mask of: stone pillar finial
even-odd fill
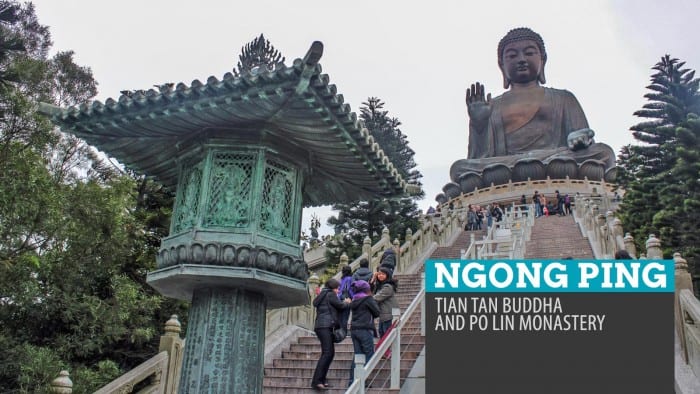
[[[678,271],[687,271],[688,269],[688,265],[687,260],[684,259],[679,252],[675,252],[673,255],[673,259],[675,264],[675,270]]]
[[[314,298],[316,294],[316,290],[318,289],[320,284],[320,280],[316,273],[312,273],[307,281],[310,294],[310,295],[312,299]]]
[[[412,228],[407,228],[406,231],[406,241],[410,241],[410,238],[413,234],[412,230],[410,229]]]
[[[623,239],[625,247],[625,248],[629,253],[632,257],[636,257],[637,253],[636,252],[636,247],[634,241],[634,239],[629,232],[627,233],[626,233]]]
[[[339,262],[339,267],[341,268],[344,266],[348,265],[348,261],[349,259],[347,254],[345,253],[347,252],[343,252],[340,257]]]
[[[390,233],[389,229],[385,226],[382,231],[382,238],[387,240],[387,242],[390,242]]]
[[[595,216],[597,221],[598,226],[604,226],[606,223],[606,219],[605,215],[601,214],[598,214]],[[607,226],[606,227],[607,229]]]
[[[612,221],[612,226],[614,235],[617,236],[622,236],[623,234],[623,229],[621,220],[618,218],[614,218]]]
[[[366,255],[368,259],[371,259],[371,240],[369,236],[366,236],[363,241],[362,252]]]
[[[612,211],[609,210],[605,212],[606,220],[610,223],[615,219],[614,214]]]
[[[663,258],[661,248],[661,241],[657,238],[656,238],[655,234],[650,234],[648,239],[646,242],[646,254],[649,259],[659,259]]]
[[[58,394],[71,394],[72,392],[73,383],[69,376],[69,372],[65,370],[61,370],[58,377],[51,381],[51,392]]]
[[[181,324],[178,319],[177,315],[173,314],[167,322],[166,322],[164,327],[165,335],[172,336],[178,336],[181,332]]]

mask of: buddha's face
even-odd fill
[[[522,40],[507,44],[504,48],[502,58],[502,70],[505,76],[511,83],[518,84],[528,83],[537,80],[541,72],[543,65],[542,55],[536,43],[532,40]]]

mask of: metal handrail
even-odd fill
[[[392,354],[391,361],[391,389],[398,389],[400,384],[400,358],[401,330],[416,310],[424,311],[422,306],[420,310],[418,307],[423,305],[425,294],[424,281],[423,286],[401,316],[400,316],[396,325],[387,336],[383,343],[375,350],[374,355],[368,362],[364,363],[364,355],[357,355],[356,362],[355,379],[351,385],[347,389],[346,394],[365,394],[365,380],[373,372],[382,359],[382,355],[391,347]]]

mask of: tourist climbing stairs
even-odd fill
[[[316,392],[310,388],[313,372],[320,355],[320,343],[314,335],[302,336],[269,365],[264,368],[263,393],[267,394],[280,393],[311,393]],[[417,310],[401,330],[401,347],[400,380],[402,385],[409,373],[425,344],[425,337],[420,335],[421,313]],[[344,341],[335,345],[335,356],[328,373],[328,382],[332,387],[324,393],[345,393],[349,382],[349,373],[352,359],[354,355],[352,341],[349,335]],[[407,308],[422,288],[421,273],[415,274],[399,274],[395,276],[398,281],[398,295],[399,306],[402,312]],[[390,390],[390,359],[383,358],[378,365],[377,369],[368,377],[367,384],[371,386],[366,392],[370,393],[398,393],[399,390]],[[374,357],[382,357],[376,353]]]
[[[574,220],[573,215],[563,216],[542,216],[536,219],[531,234],[530,239],[526,244],[525,255],[525,259],[561,259],[565,258],[580,259],[593,259],[594,255],[589,240],[582,235],[579,225]]]

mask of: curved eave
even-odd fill
[[[176,87],[127,96],[123,95],[117,100],[108,99],[104,104],[98,101],[66,109],[46,106],[42,108],[63,131],[72,133],[131,168],[157,179],[168,187],[175,187],[177,180],[177,160],[181,153],[181,144],[213,130],[236,134],[267,133],[269,138],[278,138],[306,151],[311,160],[313,175],[307,180],[304,190],[304,205],[320,205],[381,196],[391,197],[406,194],[406,183],[361,123],[326,75],[321,73],[321,66],[296,59],[291,67],[280,65],[275,70],[242,74],[238,78],[228,73],[220,80],[212,76],[204,84],[196,80],[189,86],[180,83]]]

